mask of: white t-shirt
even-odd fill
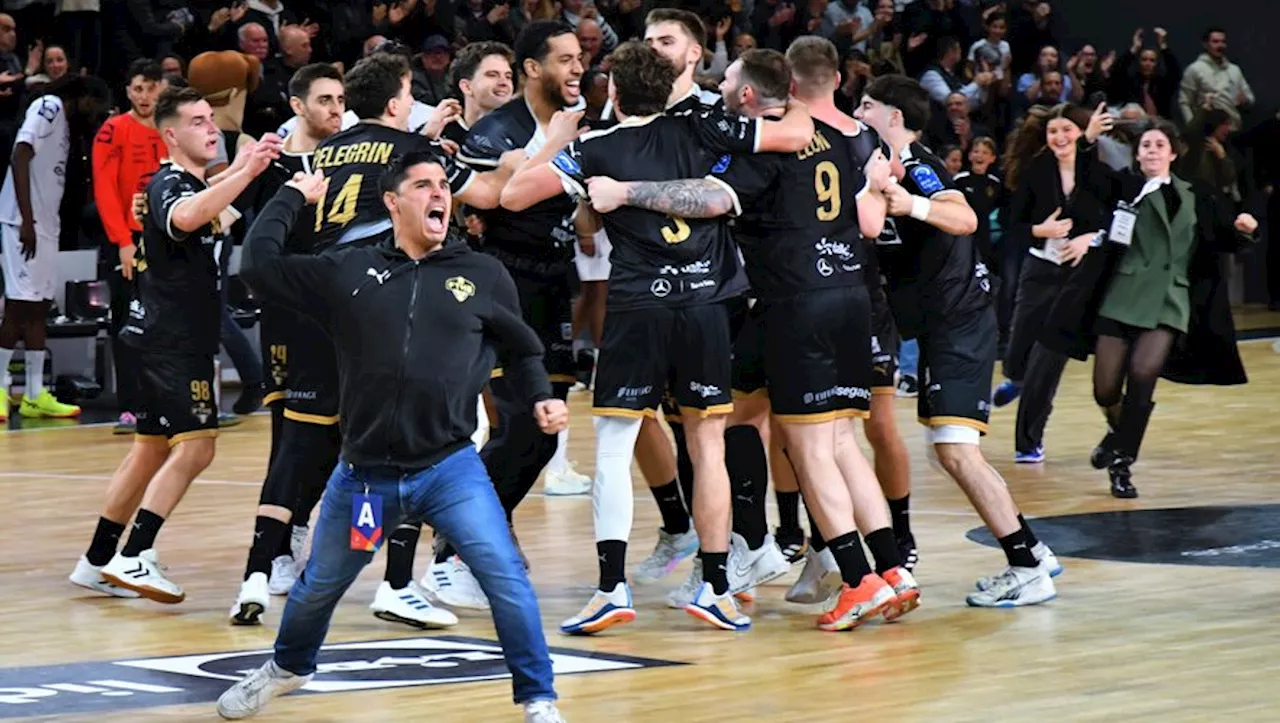
[[[60,221],[59,210],[65,187],[65,176],[70,144],[69,128],[61,99],[54,95],[43,95],[31,104],[16,135],[14,149],[21,143],[29,144],[34,152],[30,167],[30,183],[31,203],[37,234],[42,237],[58,237],[60,233]],[[17,227],[22,221],[15,193],[13,169],[11,164],[0,192],[0,221]]]

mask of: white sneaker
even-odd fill
[[[1056,577],[1062,573],[1064,569],[1062,565],[1048,546],[1041,541],[1032,548],[1032,553],[1039,563],[1041,568],[1046,570],[1051,578]],[[994,583],[995,577],[982,577],[977,581],[975,586],[977,590],[982,591],[988,589]]]
[[[558,710],[554,701],[546,700],[540,700],[527,703],[524,706],[525,723],[567,723]]]
[[[432,606],[421,587],[415,582],[410,582],[404,589],[394,590],[387,581],[383,581],[377,591],[370,609],[377,618],[388,621],[402,623],[413,627],[425,629],[439,629],[455,626],[458,622],[458,618],[448,610]]]
[[[444,562],[432,563],[422,581],[421,585],[430,600],[449,607],[462,608],[486,611],[490,609],[489,601],[468,566],[459,556],[455,555]]]
[[[275,596],[287,596],[298,579],[299,570],[292,556],[278,556],[273,560],[268,585],[269,594]]]
[[[703,579],[703,567],[701,558],[695,558],[689,574],[676,589],[670,591],[666,597],[667,605],[674,609],[683,609],[693,603],[702,587]]]
[[[266,573],[256,572],[251,574],[242,584],[236,601],[229,613],[231,625],[261,625],[261,617],[269,607],[270,597],[268,579]]]
[[[309,527],[305,525],[300,526],[291,525],[291,539],[290,546],[291,556],[295,565],[296,575],[300,576],[306,565],[308,555],[307,546]]]
[[[590,635],[600,632],[616,625],[629,623],[635,619],[636,615],[629,587],[625,582],[620,582],[610,591],[596,590],[586,606],[576,615],[564,621],[560,627],[562,633],[570,635]]]
[[[182,602],[186,597],[183,589],[164,575],[163,569],[159,564],[156,549],[143,550],[137,557],[126,557],[118,552],[102,570],[102,575],[109,583],[135,591],[142,597],[161,603],[174,604]]]
[[[838,566],[830,550],[826,547],[819,553],[811,548],[805,554],[805,563],[800,576],[784,596],[787,601],[800,604],[809,604],[826,603],[840,591],[842,582]]]
[[[593,483],[592,478],[577,472],[572,463],[567,463],[563,469],[557,470],[547,468],[544,478],[544,494],[550,496],[572,496],[589,494]]]
[[[669,575],[681,561],[695,553],[699,545],[699,537],[693,528],[681,534],[673,535],[659,528],[658,539],[652,554],[638,565],[633,574],[633,579],[638,583],[653,583]]]
[[[103,568],[92,565],[84,555],[78,560],[75,568],[69,577],[70,582],[81,587],[111,596],[123,598],[136,598],[140,595],[132,590],[111,584],[104,579],[101,573]]]
[[[1041,564],[1034,568],[1010,567],[1003,573],[989,580],[990,585],[987,589],[969,594],[966,599],[967,604],[974,607],[996,607],[1003,608],[1024,606],[1044,603],[1056,597],[1056,590],[1047,569]]]
[[[763,544],[758,550],[750,550],[744,537],[736,533],[732,533],[728,565],[728,577],[730,592],[735,594],[757,586],[763,585],[787,574],[790,570],[790,564],[777,545],[772,535],[767,534]]]
[[[751,626],[751,618],[741,613],[738,609],[733,594],[727,592],[721,595],[715,594],[710,583],[703,582],[693,601],[684,609],[687,613],[720,629],[735,631],[749,630]]]
[[[295,675],[280,668],[272,660],[268,660],[263,666],[253,671],[222,694],[217,701],[217,712],[223,719],[240,719],[250,717],[258,713],[272,699],[295,691],[306,685],[312,679],[311,675],[301,676]]]

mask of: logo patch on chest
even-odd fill
[[[455,276],[446,280],[445,287],[453,295],[457,302],[462,303],[475,294],[475,285],[469,280],[461,276]]]

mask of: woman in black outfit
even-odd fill
[[[1016,188],[1009,212],[1006,240],[1020,245],[1027,255],[1022,261],[1015,298],[1009,343],[1002,366],[1007,380],[998,387],[993,399],[996,406],[1004,406],[1020,395],[1015,432],[1015,463],[1031,464],[1044,462],[1043,434],[1068,356],[1037,343],[1037,338],[1060,291],[1089,248],[1092,233],[1101,228],[1109,212],[1109,188],[1101,171],[1087,167],[1100,164],[1094,143],[1103,130],[1104,111],[1090,117],[1087,110],[1064,103],[1048,111],[1029,114],[1012,139],[1006,167],[1009,183]]]
[[[1096,468],[1108,468],[1113,497],[1137,498],[1129,469],[1136,460],[1154,404],[1153,391],[1159,376],[1187,384],[1242,384],[1247,382],[1236,345],[1226,286],[1217,254],[1234,252],[1251,241],[1258,224],[1249,213],[1231,217],[1214,198],[1213,191],[1202,184],[1194,186],[1170,173],[1180,140],[1175,126],[1161,119],[1142,130],[1136,153],[1141,175],[1102,170],[1117,208],[1108,229],[1097,234],[1102,246],[1070,280],[1054,306],[1042,343],[1083,360],[1096,341],[1093,383],[1095,400],[1104,411],[1109,430],[1090,459]]]

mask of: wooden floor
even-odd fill
[[[1058,599],[1043,607],[1011,611],[967,609],[962,600],[976,577],[1002,569],[1002,554],[965,537],[979,522],[955,487],[928,465],[912,400],[898,400],[898,417],[912,457],[914,524],[922,555],[923,607],[896,626],[873,625],[848,634],[825,634],[814,629],[815,611],[786,604],[781,597],[794,574],[765,589],[752,609],[756,627],[745,635],[715,631],[662,604],[663,594],[687,573],[687,563],[660,586],[635,587],[638,621],[594,639],[563,638],[556,625],[586,602],[595,578],[590,499],[532,496],[518,512],[517,527],[529,557],[549,643],[562,649],[659,659],[688,665],[561,676],[556,683],[568,721],[693,723],[737,720],[1054,721],[1263,721],[1280,719],[1280,616],[1275,603],[1280,573],[1275,567],[1164,565],[1065,558]],[[240,581],[268,444],[266,419],[260,416],[221,436],[216,460],[161,533],[159,545],[171,576],[187,588],[188,600],[177,606],[96,598],[67,583],[66,576],[92,533],[103,489],[129,442],[98,426],[0,434],[0,488],[8,513],[0,534],[0,677],[0,718],[18,717],[33,704],[13,703],[8,688],[55,682],[46,668],[95,662],[270,648],[280,607],[270,610],[265,628],[230,628],[225,618]],[[1019,469],[1011,463],[1013,407],[998,411],[984,447],[1030,518],[1106,511],[1276,502],[1280,455],[1275,418],[1280,359],[1269,341],[1241,345],[1252,384],[1234,388],[1193,388],[1164,384],[1135,480],[1144,496],[1125,503],[1106,493],[1105,474],[1089,468],[1086,456],[1101,432],[1084,364],[1071,363],[1047,434],[1048,463]],[[508,680],[290,697],[272,703],[263,721],[516,721]],[[423,637],[429,635],[377,620],[366,610],[382,573],[380,556],[339,606],[329,643]],[[128,707],[58,715],[55,720],[134,721],[215,719],[211,698],[157,707]],[[637,472],[632,566],[648,553],[660,522]],[[590,474],[593,443],[585,396],[573,399],[572,457]],[[465,613],[455,635],[495,640],[486,615]],[[28,682],[10,668],[41,668]],[[65,688],[56,694],[74,701],[89,694]]]

